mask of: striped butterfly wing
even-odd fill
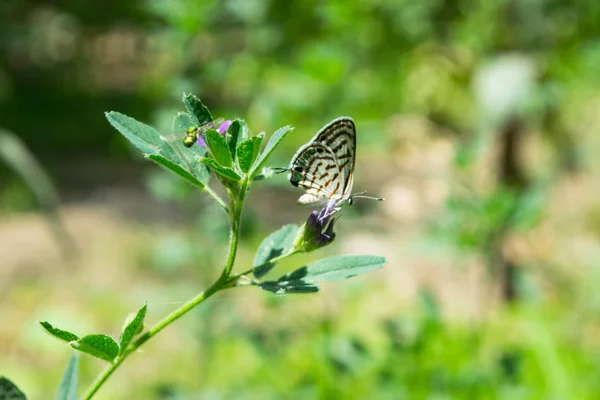
[[[335,155],[326,147],[318,143],[310,142],[298,150],[291,163],[290,168],[289,181],[295,186],[302,188],[307,192],[297,201],[302,204],[324,203],[330,200],[338,192],[341,185],[340,178],[340,171],[335,159]]]
[[[339,166],[342,182],[342,189],[340,199],[345,200],[349,197],[353,186],[356,146],[356,131],[353,119],[349,117],[339,117],[329,123],[318,132],[313,140],[329,148],[335,156],[337,165]]]
[[[356,139],[354,121],[348,117],[341,117],[332,121],[321,129],[310,142],[300,148],[293,158],[290,164],[290,173],[288,178],[293,185],[303,188],[307,192],[297,201],[302,204],[324,203],[330,201],[342,202],[348,199],[352,188]]]

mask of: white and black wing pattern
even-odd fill
[[[354,175],[356,146],[356,131],[353,119],[349,117],[338,117],[321,129],[312,140],[329,148],[336,158],[336,162],[340,170],[343,188],[341,194],[344,200],[348,198],[352,189]]]
[[[329,201],[342,202],[346,201],[350,196],[353,181],[356,141],[356,132],[353,120],[348,117],[339,117],[326,125],[306,144],[300,148],[291,160],[288,178],[293,185],[303,188],[306,192],[298,201],[302,204],[324,203]]]

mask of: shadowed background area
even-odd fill
[[[280,273],[326,255],[353,253],[384,255],[390,262],[381,271],[324,287],[320,294],[276,296],[249,287],[217,295],[152,340],[124,364],[99,393],[97,399],[389,399],[558,398],[597,399],[600,395],[600,299],[597,288],[600,283],[600,157],[600,4],[597,0],[561,1],[393,1],[161,0],[96,2],[4,0],[0,12],[0,369],[32,399],[52,399],[71,350],[45,334],[36,321],[46,320],[77,333],[102,332],[116,337],[126,316],[147,302],[150,325],[212,282],[221,270],[227,246],[227,221],[210,199],[141,157],[106,121],[104,111],[117,110],[172,135],[172,118],[182,108],[181,93],[195,92],[218,118],[244,118],[252,131],[270,134],[285,124],[297,127],[271,158],[271,166],[286,167],[295,151],[329,120],[341,115],[353,116],[358,130],[355,190],[386,198],[386,202],[357,201],[336,225],[337,238],[330,247],[276,266]],[[281,175],[255,185],[247,203],[236,272],[249,268],[261,239],[284,224],[303,222],[311,210],[294,206],[300,192]],[[80,385],[83,389],[101,371],[102,361],[82,356]]]

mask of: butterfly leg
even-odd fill
[[[336,201],[334,200],[330,200],[327,204],[320,212],[318,217],[320,221],[324,221],[328,219],[338,211],[340,210],[340,208],[336,206]]]

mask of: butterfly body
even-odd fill
[[[338,117],[319,130],[315,136],[298,150],[290,162],[288,179],[292,185],[303,188],[306,193],[297,200],[299,204],[318,205],[331,204],[337,209],[347,202],[351,205],[352,201],[351,192],[353,184],[356,142],[356,133],[354,121],[349,117]]]

